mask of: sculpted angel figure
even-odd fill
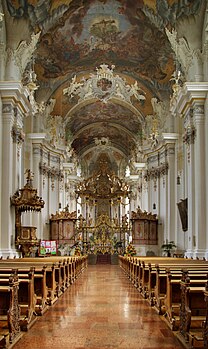
[[[134,97],[138,100],[144,100],[147,98],[144,96],[145,92],[138,86],[138,84],[136,80],[135,83],[130,86],[130,91],[129,89],[130,96],[136,96]],[[138,93],[138,92],[142,92],[143,94]]]
[[[74,97],[74,96],[79,93],[78,92],[79,88],[83,86],[83,83],[77,82],[76,79],[76,74],[72,79],[70,86],[67,88],[63,89],[63,94],[67,94],[70,98]]]

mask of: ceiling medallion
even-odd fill
[[[144,101],[146,98],[145,93],[138,85],[137,81],[131,85],[127,84],[126,80],[121,78],[119,75],[114,75],[113,69],[116,67],[112,64],[111,69],[107,64],[101,64],[99,68],[96,68],[97,74],[91,74],[89,79],[84,78],[78,82],[76,75],[73,77],[71,82],[68,88],[63,89],[63,93],[71,98],[78,96],[82,100],[86,100],[94,98],[98,99],[106,104],[111,98],[116,98],[132,104],[132,97],[139,101]]]

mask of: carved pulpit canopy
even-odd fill
[[[152,214],[151,212],[148,212],[144,210],[143,212],[140,207],[138,207],[136,212],[134,211],[131,212],[131,219],[134,220],[141,219],[152,220],[156,220],[158,219],[156,214]]]
[[[34,189],[32,183],[33,176],[30,170],[26,170],[26,181],[27,181],[25,185],[22,189],[20,189],[12,196],[11,200],[11,204],[15,206],[15,207],[18,212],[35,211],[39,212],[43,208],[45,203],[43,199],[37,195],[37,189]]]

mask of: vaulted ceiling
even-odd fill
[[[13,28],[20,31],[19,40],[25,39],[29,33],[41,31],[40,37],[34,57],[39,88],[36,95],[38,101],[56,99],[53,114],[62,116],[65,127],[65,138],[85,166],[95,167],[96,161],[103,152],[107,153],[112,166],[116,168],[120,163],[127,164],[136,146],[141,145],[145,138],[145,124],[146,116],[154,113],[152,106],[152,97],[159,101],[169,100],[171,92],[170,80],[175,68],[175,57],[164,28],[175,29],[176,21],[180,21],[186,24],[186,20],[200,11],[202,1],[198,0],[74,0],[5,0],[9,25],[8,36],[11,41],[14,35]],[[97,71],[101,65],[106,65],[112,72],[114,77],[119,76],[125,86],[132,86],[136,83],[145,98],[140,100],[133,95],[129,101],[113,96],[106,101],[91,93],[91,98],[82,98],[75,93],[71,96],[63,93],[70,85],[74,76],[79,84],[85,82],[92,76],[96,77]],[[112,86],[101,87],[102,96],[107,95]],[[100,82],[110,82],[104,79]]]

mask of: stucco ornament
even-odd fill
[[[14,55],[15,61],[20,70],[20,71],[23,75],[23,73],[27,65],[31,60],[31,58],[33,54],[36,49],[36,46],[40,36],[41,32],[40,31],[36,34],[33,33],[31,36],[31,40],[28,44],[26,41],[21,41],[19,45],[15,51],[14,50]]]
[[[4,14],[0,12],[0,22],[2,22],[4,18]]]
[[[73,77],[69,87],[64,89],[63,93],[71,98],[78,96],[82,100],[86,100],[94,98],[98,99],[106,104],[111,98],[117,98],[129,103],[132,103],[132,97],[139,101],[144,101],[146,98],[145,93],[138,85],[137,81],[131,85],[127,84],[125,79],[123,79],[118,75],[114,75],[113,69],[116,67],[112,64],[111,69],[107,64],[101,64],[99,68],[96,68],[97,74],[90,74],[90,79],[83,79],[78,83],[76,75]]]

